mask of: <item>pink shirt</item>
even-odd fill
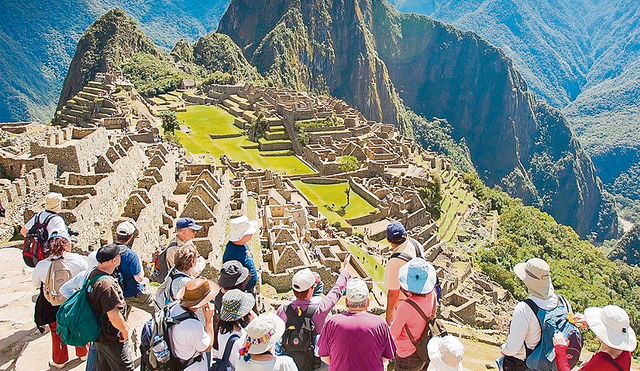
[[[426,322],[409,302],[404,301],[399,304],[396,316],[391,325],[391,333],[397,348],[397,356],[401,358],[407,358],[415,352],[416,348],[412,343],[405,329],[405,323],[416,341],[420,337],[426,326]],[[435,290],[423,297],[413,296],[406,300],[413,300],[424,312],[428,316],[435,315],[437,308],[435,297],[436,297]]]

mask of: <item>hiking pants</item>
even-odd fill
[[[56,323],[54,322],[49,324],[51,336],[52,336],[52,359],[54,363],[61,364],[65,364],[69,359],[67,345],[63,343],[60,337],[56,332]],[[86,346],[82,347],[75,347],[75,352],[78,357],[85,357],[88,351]]]
[[[428,366],[418,355],[416,351],[408,357],[403,358],[396,356],[394,360],[395,366],[395,371],[417,371],[426,370]]]
[[[97,353],[96,347],[95,343],[91,343],[87,357],[85,371],[96,371]]]
[[[143,292],[133,297],[129,297],[125,298],[127,306],[124,317],[126,321],[131,311],[132,307],[135,307],[153,315],[155,311],[155,300],[153,296],[148,292]]]
[[[99,371],[134,371],[134,365],[130,351],[129,343],[128,339],[126,342],[106,343],[100,343],[96,342],[97,355],[96,370]]]

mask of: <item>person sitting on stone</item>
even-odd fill
[[[49,366],[57,368],[63,368],[69,358],[67,347],[56,332],[56,315],[60,304],[53,304],[48,301],[44,293],[44,286],[48,279],[55,272],[49,272],[54,260],[63,260],[70,271],[72,276],[82,274],[87,268],[87,264],[84,258],[77,254],[70,252],[71,248],[70,238],[65,229],[52,231],[52,237],[47,241],[51,254],[49,257],[38,262],[32,273],[32,282],[35,287],[39,288],[40,292],[35,307],[35,321],[37,326],[41,326],[47,324],[49,326],[52,339],[52,358],[49,362]],[[82,347],[76,347],[76,354],[81,360],[85,360],[87,355],[87,346]]]
[[[405,229],[402,223],[398,222],[392,222],[387,227],[387,239],[392,249],[392,254],[388,260],[384,280],[384,285],[387,292],[386,320],[389,325],[392,323],[399,302],[405,300],[406,296],[400,291],[400,284],[398,278],[399,269],[414,257],[422,257],[422,247],[419,242],[408,237]]]
[[[239,352],[240,360],[236,361],[236,371],[299,371],[292,358],[285,356],[275,354],[275,348],[277,343],[285,332],[285,324],[282,319],[272,313],[265,313],[252,320],[246,328],[246,332],[244,337],[240,339],[239,343],[244,346]]]
[[[624,309],[614,305],[608,305],[603,308],[593,307],[585,309],[584,315],[575,314],[577,325],[582,328],[590,328],[600,343],[600,349],[585,363],[581,367],[578,371],[629,371],[631,367],[632,353],[637,348],[637,339],[634,331],[630,326],[629,316]],[[555,354],[555,360],[558,371],[571,371],[567,356],[567,347],[569,343],[561,332],[556,332],[553,339]]]
[[[386,362],[394,357],[395,351],[395,345],[392,338],[389,327],[381,317],[367,312],[369,301],[369,291],[366,282],[358,278],[351,278],[347,284],[346,291],[346,305],[349,311],[344,314],[337,314],[328,319],[323,328],[319,340],[319,355],[324,363],[329,364],[329,371],[382,371]]]
[[[397,352],[394,361],[396,371],[419,371],[424,369],[428,366],[420,357],[416,351],[415,343],[419,340],[429,321],[435,317],[437,310],[437,299],[435,290],[436,278],[435,268],[423,258],[414,258],[401,267],[399,273],[400,289],[408,298],[399,304],[397,312],[391,326],[391,332],[397,347]]]
[[[501,348],[505,370],[526,370],[527,349],[534,349],[541,340],[542,331],[536,314],[525,301],[521,301],[515,307],[507,339]],[[529,299],[541,310],[549,311],[561,304],[567,307],[567,312],[572,313],[571,305],[562,297],[555,294],[549,265],[543,259],[534,258],[518,264],[514,268],[514,272],[519,279],[523,281],[529,292]]]
[[[166,279],[160,286],[157,291],[156,301],[156,305],[159,309],[163,309],[167,305],[176,300],[178,292],[191,280],[200,276],[205,267],[205,260],[200,255],[196,249],[192,244],[188,243],[179,248],[174,257],[175,261],[175,266],[169,272]]]
[[[192,218],[186,217],[176,219],[176,235],[170,242],[167,247],[166,256],[167,272],[175,266],[175,257],[176,251],[186,243],[194,238],[196,234],[203,227],[197,224]]]
[[[127,247],[125,252],[121,254],[121,263],[114,273],[114,276],[118,279],[123,291],[124,296],[127,303],[127,310],[124,318],[128,318],[131,308],[134,307],[141,309],[151,314],[154,314],[153,298],[143,283],[144,277],[144,273],[141,261],[138,255],[131,247],[135,238],[134,235],[137,229],[134,223],[127,221],[123,221],[117,226],[115,236],[115,244]]]
[[[233,260],[239,261],[243,266],[249,270],[250,274],[250,278],[246,286],[245,291],[252,292],[257,283],[258,275],[250,249],[247,244],[251,239],[254,233],[258,232],[258,222],[249,220],[245,215],[231,220],[231,230],[228,236],[228,241],[223,254],[223,263]]]

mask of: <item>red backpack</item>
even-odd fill
[[[34,268],[40,260],[47,258],[51,254],[46,243],[48,239],[48,233],[47,226],[51,218],[59,215],[55,214],[51,214],[47,216],[43,222],[40,222],[40,217],[43,213],[37,214],[37,216],[34,224],[27,233],[27,234],[24,240],[22,255],[24,261],[27,266]]]

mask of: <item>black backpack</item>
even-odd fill
[[[321,364],[320,359],[314,355],[316,331],[312,318],[317,308],[317,304],[310,304],[303,313],[298,307],[295,308],[291,305],[287,306],[286,311],[287,318],[285,331],[282,338],[282,344],[283,354],[292,357],[300,371],[307,371],[317,369]]]
[[[47,246],[48,234],[47,226],[49,222],[53,217],[60,216],[54,213],[52,213],[46,217],[44,221],[40,222],[41,212],[36,217],[34,224],[29,230],[24,240],[22,253],[25,264],[30,267],[34,268],[40,260],[43,260],[49,256],[50,252]]]
[[[174,306],[180,304],[174,303],[155,313],[152,318],[146,322],[141,332],[140,345],[141,360],[140,367],[140,371],[180,371],[203,359],[203,355],[201,354],[188,360],[183,360],[176,357],[172,349],[172,344],[169,332],[170,328],[188,319],[198,319],[194,312],[188,311],[175,317],[170,317],[170,311]],[[165,341],[170,352],[170,358],[168,362],[162,363],[157,360],[153,351],[154,339],[157,335],[161,341]]]
[[[228,340],[226,344],[225,350],[222,358],[217,358],[213,360],[213,365],[209,369],[209,371],[233,371],[235,370],[230,361],[230,354],[235,342],[241,337],[237,334],[233,334]]]
[[[178,242],[173,241],[165,248],[156,250],[153,255],[154,271],[151,276],[151,280],[159,283],[163,283],[168,274],[169,270],[167,259],[167,250],[172,247],[178,246]]]

